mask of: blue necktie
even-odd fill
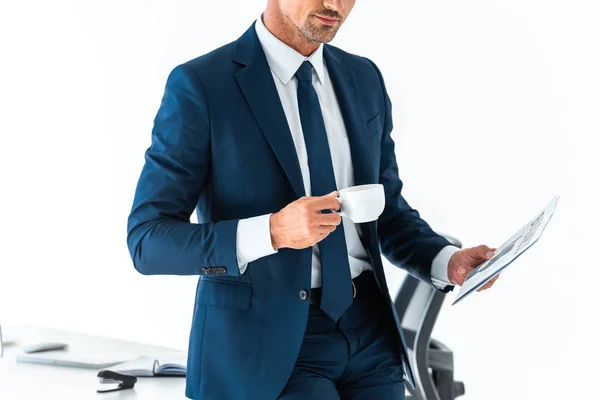
[[[298,81],[298,99],[299,111],[307,152],[312,196],[322,196],[337,190],[331,156],[325,126],[319,101],[312,83],[312,65],[306,60],[295,73]],[[353,299],[353,293],[348,256],[343,226],[341,223],[335,230],[319,243],[322,274],[322,287],[321,308],[332,320],[337,321],[352,303]]]

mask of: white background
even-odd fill
[[[535,215],[556,193],[562,196],[555,216],[541,240],[503,275],[494,289],[449,308],[451,293],[434,334],[455,351],[456,374],[467,386],[466,400],[543,399],[586,399],[597,396],[598,335],[598,189],[600,116],[600,7],[593,0],[494,0],[422,1],[360,0],[333,44],[376,61],[383,72],[394,107],[397,155],[408,201],[438,230],[459,237],[467,247],[482,243],[497,246]],[[203,0],[5,1],[0,2],[0,172],[1,176],[0,241],[0,320],[7,325],[30,324],[61,328],[184,348],[187,344],[196,278],[188,277],[141,276],[134,270],[126,246],[126,220],[167,75],[174,66],[238,38],[262,12],[266,0],[207,1]],[[388,275],[394,291],[403,275],[390,266]]]

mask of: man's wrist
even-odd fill
[[[431,272],[432,281],[439,284],[454,285],[449,278],[449,263],[451,258],[456,252],[460,251],[460,248],[450,245],[445,247],[437,254],[432,263],[432,267]]]
[[[271,242],[272,246],[275,251],[279,250],[282,246],[279,242],[277,233],[276,232],[276,223],[277,213],[272,213],[269,219],[270,234],[271,236]]]

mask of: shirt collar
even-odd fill
[[[323,44],[320,44],[318,48],[307,58],[280,40],[267,29],[262,20],[262,16],[256,20],[255,28],[258,38],[265,53],[269,66],[281,82],[286,86],[304,61],[308,60],[313,67],[320,83],[324,84],[325,73],[324,69],[323,48]]]

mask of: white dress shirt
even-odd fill
[[[337,188],[341,189],[354,186],[354,174],[349,142],[342,114],[323,57],[323,44],[309,58],[302,55],[281,41],[270,32],[259,17],[255,25],[258,37],[266,56],[290,129],[300,166],[306,195],[311,196],[311,186],[306,147],[303,135],[297,99],[297,80],[294,74],[307,59],[313,67],[313,84],[319,100],[325,124]],[[244,273],[249,263],[260,258],[276,253],[272,246],[270,230],[270,214],[240,220],[237,229],[237,255],[240,272]],[[360,228],[346,217],[342,217],[352,279],[356,277],[366,270],[372,269],[365,249],[360,240]],[[432,267],[433,282],[437,287],[442,288],[449,284],[447,270],[449,258],[458,248],[448,245],[435,257]],[[311,288],[321,287],[321,268],[318,245],[313,246]]]

